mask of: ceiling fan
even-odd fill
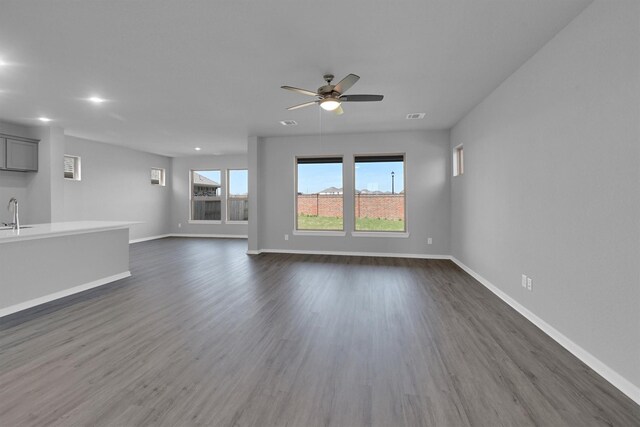
[[[331,74],[325,74],[323,77],[326,82],[326,85],[319,87],[316,92],[289,86],[281,86],[281,88],[303,94],[316,97],[316,100],[292,106],[286,110],[293,110],[317,104],[325,110],[334,112],[339,115],[344,113],[341,104],[344,102],[360,102],[381,101],[384,95],[345,95],[343,94],[361,78],[354,74],[349,74],[336,85],[332,85],[331,82],[335,77]]]

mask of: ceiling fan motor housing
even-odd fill
[[[332,98],[336,98],[341,95],[338,92],[334,91],[335,85],[331,85],[331,81],[334,79],[334,75],[330,74],[325,74],[323,77],[327,84],[318,88],[317,92],[320,97],[325,98],[329,97]]]

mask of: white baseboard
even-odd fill
[[[0,309],[0,317],[5,316],[55,300],[90,289],[97,287],[131,276],[130,270],[121,273],[103,278],[77,286],[24,302]]]
[[[129,244],[137,243],[147,241],[165,238],[171,236],[171,234],[166,234],[162,235],[159,235],[146,237],[142,238],[134,239],[129,241]]]
[[[281,249],[261,249],[259,250],[247,251],[247,254],[254,255],[262,253],[273,253],[296,254],[323,255],[355,256],[378,257],[401,258],[434,259],[451,259],[450,255],[426,254],[400,253],[359,252],[341,251],[329,251],[307,250]]]
[[[206,238],[220,238],[243,239],[248,239],[248,235],[241,235],[219,234],[200,234],[178,233],[173,233],[168,236],[171,237],[183,237]]]
[[[629,381],[614,370],[540,318],[494,285],[454,257],[450,257],[452,261],[488,289],[505,302],[571,353],[634,401],[640,405],[640,388]]]

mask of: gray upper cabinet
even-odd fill
[[[0,157],[0,168],[17,171],[38,171],[38,141],[11,137],[0,137],[0,138],[4,142],[0,143],[0,148],[3,153]]]

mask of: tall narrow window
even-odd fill
[[[221,221],[221,174],[219,170],[192,170],[190,179],[191,183],[191,212],[190,219],[193,221]]]
[[[80,181],[81,179],[81,158],[77,156],[64,155],[64,178],[66,179]]]
[[[151,168],[151,184],[154,185],[165,186],[165,169],[159,168]]]
[[[401,232],[406,231],[405,210],[405,190],[404,155],[364,155],[355,157],[355,231],[376,231],[385,232],[390,231]]]
[[[296,167],[297,171],[296,176],[297,187],[296,204],[296,230],[314,230],[321,231],[326,230],[343,231],[343,162],[341,157],[318,157],[316,158],[298,158]]]
[[[230,222],[244,222],[248,221],[248,171],[245,169],[241,170],[228,170],[227,187],[227,220]]]
[[[455,147],[453,153],[453,176],[458,176],[464,174],[464,160],[463,145],[458,145],[460,146]]]

